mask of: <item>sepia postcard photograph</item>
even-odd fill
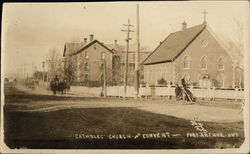
[[[144,1],[125,2],[112,2],[11,3],[4,3],[2,11],[1,46],[1,133],[0,153],[41,153],[45,152],[88,153],[130,153],[249,153],[249,1]]]

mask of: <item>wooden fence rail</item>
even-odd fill
[[[203,98],[210,98],[214,99],[218,98],[231,99],[244,99],[244,91],[239,89],[230,90],[226,90],[213,88],[209,89],[199,89],[191,87],[190,86],[189,90],[193,93],[194,97]],[[139,90],[139,97],[148,97],[171,96],[175,96],[175,87],[171,86],[166,86],[168,87],[140,87]],[[84,94],[97,96],[101,96],[103,93],[103,89],[102,87],[92,88],[81,86],[72,86],[71,88],[71,92],[78,94],[84,93]],[[121,97],[125,96],[124,95],[124,86],[107,86],[106,89],[106,96]],[[126,97],[134,97],[136,96],[135,89],[132,85],[127,87]]]

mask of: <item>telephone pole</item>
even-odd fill
[[[140,74],[139,70],[140,64],[140,56],[139,58],[140,54],[139,56],[140,47],[139,32],[139,4],[137,4],[136,17],[137,17],[136,22],[136,45],[135,60],[135,85],[136,99],[138,96],[139,92],[139,88]]]
[[[104,74],[103,78],[104,76],[103,81],[103,89],[104,95],[102,96],[106,97],[106,60],[104,57],[103,64],[103,76]]]
[[[124,98],[126,98],[127,81],[128,67],[128,60],[129,44],[129,40],[131,40],[130,36],[130,32],[135,32],[131,30],[130,31],[130,27],[133,27],[133,25],[130,25],[130,19],[128,19],[128,23],[127,25],[125,24],[122,25],[124,26],[128,29],[124,30],[122,30],[120,31],[127,32],[127,37],[126,41],[127,43],[127,47],[125,59],[125,66],[124,81]]]
[[[43,60],[42,64],[43,70],[43,83],[45,80],[45,62]]]

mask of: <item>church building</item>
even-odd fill
[[[189,85],[203,87],[212,87],[212,86],[225,88],[242,87],[243,83],[243,70],[238,66],[238,62],[230,55],[224,45],[212,31],[209,27],[205,21],[201,24],[193,27],[187,28],[187,23],[184,21],[182,24],[182,29],[183,30],[171,33],[143,62],[144,70],[144,82],[149,83],[149,85],[158,85],[159,80],[164,80],[168,83],[178,83],[183,77]]]

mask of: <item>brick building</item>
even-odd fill
[[[193,27],[187,28],[186,22],[183,22],[181,31],[174,32],[169,35],[143,62],[144,70],[145,82],[156,85],[158,84],[158,80],[163,79],[168,83],[175,83],[179,82],[183,77],[189,85],[190,84],[201,87],[210,87],[214,85],[217,87],[234,87],[236,86],[241,87],[243,82],[243,70],[239,66],[238,61],[229,54],[227,49],[225,48],[223,44],[208,26],[206,22],[202,24]]]
[[[97,81],[102,81],[104,76],[103,77],[104,58],[106,62],[106,79],[108,80],[108,84],[117,85],[123,85],[125,65],[126,47],[123,45],[118,44],[116,40],[113,44],[106,44],[102,43],[97,40],[94,40],[94,36],[90,34],[90,41],[88,42],[86,37],[83,42],[75,43],[65,43],[63,56],[65,63],[65,73],[67,77],[70,81],[76,82]],[[130,45],[130,50],[128,54],[128,85],[134,85],[135,53],[135,45]],[[142,62],[150,53],[147,48],[144,47],[140,49],[140,62]],[[141,77],[143,79],[143,72]],[[141,68],[141,72],[143,71]]]
[[[99,81],[103,81],[104,77],[104,66],[106,66],[106,78],[112,80],[113,57],[113,51],[97,40],[94,40],[94,36],[90,34],[90,39],[89,43],[85,37],[84,42],[80,43],[67,43],[65,44],[64,53],[63,55],[65,59],[65,69],[68,68],[68,70],[73,72],[68,76],[73,77],[75,78],[70,81],[79,82]]]

